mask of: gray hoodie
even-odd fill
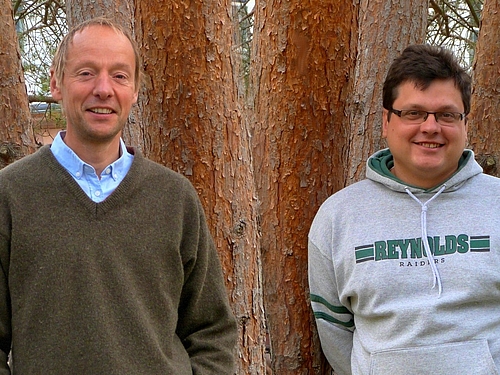
[[[311,302],[324,353],[338,375],[351,374],[393,375],[434,374],[499,374],[500,364],[500,179],[483,174],[471,150],[465,150],[456,173],[443,184],[427,190],[405,184],[389,173],[394,161],[388,149],[375,153],[367,162],[367,178],[338,192],[325,201],[316,215],[309,234],[309,277]]]

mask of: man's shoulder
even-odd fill
[[[146,158],[140,154],[136,154],[131,168],[129,172],[132,176],[139,177],[140,185],[145,189],[149,188],[153,191],[161,191],[165,194],[169,193],[179,197],[188,195],[193,196],[197,195],[196,191],[190,180],[184,175],[154,161]]]
[[[488,193],[496,195],[500,193],[500,178],[495,176],[483,173],[480,173],[475,176],[469,180],[469,184],[470,184],[469,188],[471,189],[480,191],[483,195]]]
[[[40,166],[46,164],[42,161],[46,156],[47,152],[50,150],[49,146],[44,146],[32,154],[27,155],[18,160],[11,164],[0,170],[0,178],[6,178],[14,176],[18,177],[25,173],[30,173],[31,170],[37,170]]]
[[[340,190],[327,198],[321,205],[316,215],[317,219],[324,217],[330,218],[329,220],[334,216],[351,216],[358,213],[366,207],[381,199],[381,195],[386,193],[386,190],[378,184],[368,179],[366,179],[356,182]]]
[[[185,183],[189,181],[185,176],[180,173],[175,171],[168,167],[145,157],[140,154],[136,154],[134,158],[134,163],[143,171],[145,175],[144,177],[164,178],[170,181],[176,181],[181,183]]]
[[[484,173],[482,173],[477,176],[478,178],[479,176],[480,181],[484,181],[486,183],[494,185],[500,186],[500,178],[495,176]]]
[[[353,183],[336,192],[328,198],[325,202],[338,203],[353,201],[357,201],[364,198],[368,197],[371,199],[370,195],[368,193],[374,190],[386,190],[383,188],[379,184],[369,179],[364,179]]]

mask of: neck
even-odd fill
[[[414,186],[424,189],[429,189],[440,185],[446,181],[454,172],[444,175],[440,175],[433,179],[429,179],[426,175],[414,176],[416,175],[402,175],[394,165],[390,170],[393,175],[405,183]]]
[[[120,141],[120,137],[118,136],[114,138],[111,142],[88,143],[76,142],[73,141],[72,137],[67,134],[63,138],[63,140],[67,146],[71,148],[80,159],[94,168],[96,173],[99,178],[103,170],[110,164],[117,160],[121,156]]]

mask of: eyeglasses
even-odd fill
[[[465,113],[451,112],[432,112],[420,110],[401,110],[392,109],[388,110],[400,117],[403,123],[411,125],[415,124],[416,125],[425,122],[430,114],[434,115],[436,122],[444,126],[452,126],[457,124],[465,118]]]

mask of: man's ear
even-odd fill
[[[387,109],[383,108],[383,112],[382,117],[383,117],[382,130],[382,137],[385,138],[387,137],[388,127],[388,125],[390,113]]]
[[[51,69],[50,72],[50,88],[51,94],[53,99],[59,102],[60,101],[62,100],[62,95],[61,91],[60,84],[57,80],[56,75],[53,69]]]

